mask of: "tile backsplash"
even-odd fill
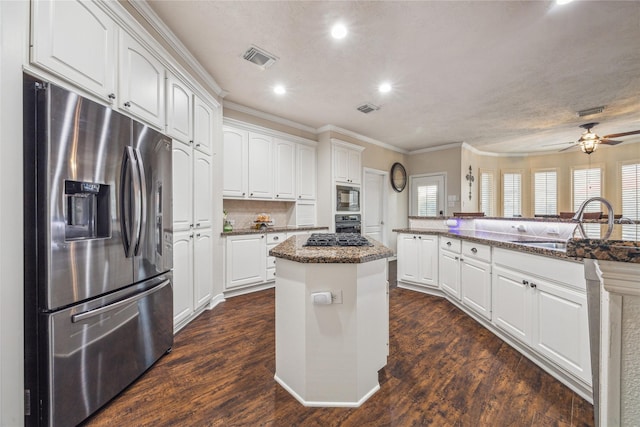
[[[254,222],[259,214],[266,214],[270,215],[274,226],[280,227],[295,224],[295,202],[271,201],[241,200],[224,199],[223,208],[227,213],[227,220],[233,221],[233,227],[235,230],[240,229],[247,229],[255,226]]]

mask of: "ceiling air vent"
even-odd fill
[[[279,59],[274,55],[269,53],[262,49],[252,45],[243,55],[244,59],[258,66],[263,69],[268,68],[275,63]]]
[[[357,107],[357,110],[363,113],[367,114],[380,109],[380,107],[370,103],[366,103]]]
[[[583,117],[595,114],[598,114],[602,112],[605,108],[605,106],[598,106],[600,107],[596,107],[579,111],[577,112],[577,116],[579,117]]]

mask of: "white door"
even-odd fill
[[[386,197],[386,184],[388,176],[386,172],[371,170],[365,170],[364,197],[364,216],[363,220],[364,234],[386,245],[385,221],[386,215],[385,203]]]
[[[410,198],[410,211],[412,216],[428,216],[432,217],[440,215],[446,215],[445,194],[446,189],[445,182],[445,174],[431,174],[429,175],[410,176],[410,187],[411,191]]]

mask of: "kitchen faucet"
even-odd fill
[[[571,220],[578,222],[578,229],[583,238],[587,238],[586,233],[583,226],[583,218],[585,209],[588,204],[594,201],[598,201],[602,203],[607,208],[608,224],[608,228],[603,240],[607,240],[611,235],[613,230],[614,220],[614,215],[613,208],[610,202],[604,198],[600,197],[593,197],[584,201],[581,205],[576,213]]]

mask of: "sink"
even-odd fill
[[[512,240],[511,243],[520,244],[526,246],[542,248],[546,249],[562,251],[566,251],[566,242],[562,241],[552,240]]]

